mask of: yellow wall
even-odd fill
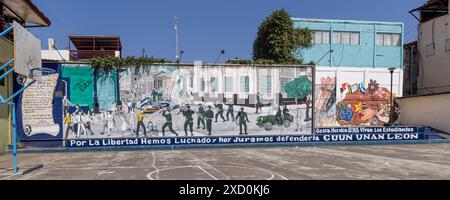
[[[7,145],[11,143],[11,109],[9,105],[0,104],[0,154],[5,153],[7,149]],[[3,64],[13,57],[13,43],[3,38],[0,38],[0,65],[3,66]],[[13,75],[11,74],[5,78],[5,85],[3,86],[0,85],[0,94],[5,98],[11,96],[13,88]],[[8,66],[7,70],[11,69]]]

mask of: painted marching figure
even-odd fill
[[[107,117],[108,115],[106,111],[104,110],[102,110],[101,113],[101,120],[103,125],[102,126],[102,130],[101,135],[105,135],[103,134],[107,133],[108,129],[108,122]]]
[[[73,133],[73,126],[71,116],[69,113],[66,113],[64,120],[64,124],[66,125],[67,123],[67,126],[65,134],[65,139],[67,140],[69,135],[69,131],[72,131]]]
[[[247,128],[248,128],[247,123],[247,122],[250,123],[247,113],[245,111],[244,107],[242,107],[240,113],[239,111],[236,117],[236,120],[239,120],[240,134],[238,135],[248,135]],[[243,130],[244,128],[244,132],[243,134]]]
[[[131,107],[129,116],[130,122],[130,126],[129,126],[133,133],[136,133],[136,129],[134,129],[134,124],[137,124],[135,116],[136,116],[136,114],[134,108],[132,108]]]
[[[139,137],[140,132],[140,128],[142,127],[144,132],[144,137],[148,137],[147,136],[146,128],[144,124],[144,120],[145,116],[142,110],[138,110],[137,115],[136,113],[137,124],[136,133],[136,137]]]
[[[113,113],[111,111],[109,112],[108,112],[106,116],[108,131],[108,136],[111,136],[112,134],[112,130],[115,129],[116,126]]]
[[[263,112],[262,111],[262,106],[260,94],[258,91],[256,98],[256,106],[255,104],[256,108],[256,114],[259,114],[259,111]]]
[[[75,138],[79,138],[80,134],[79,136],[80,131],[80,127],[79,125],[81,122],[80,118],[79,118],[77,113],[73,113],[75,114],[72,114],[73,129],[74,129],[73,133],[75,134]]]
[[[276,119],[278,123],[282,123],[283,121],[282,115],[282,111],[280,106],[278,106],[278,110],[276,114]]]
[[[205,114],[206,120],[206,126],[208,133],[209,136],[213,135],[212,134],[212,123],[214,116],[214,112],[212,110],[212,106],[208,106],[208,109]]]
[[[231,117],[234,123],[235,119],[234,114],[234,105],[232,104],[227,104],[228,107],[226,115],[227,121],[230,121],[229,118],[231,114]]]
[[[165,136],[165,132],[166,128],[169,128],[170,132],[172,132],[174,135],[179,136],[173,129],[173,127],[172,116],[170,112],[170,108],[165,108],[165,109],[162,114],[163,117],[165,117],[166,121],[162,128],[162,132],[163,136]]]
[[[217,124],[218,120],[219,115],[220,116],[224,123],[226,121],[223,115],[224,111],[223,104],[219,103],[219,104],[214,103],[215,106],[218,111],[217,112],[215,116],[215,121]]]
[[[127,121],[126,120],[125,115],[121,115],[121,119],[122,123],[121,128],[122,134],[124,137],[125,132],[129,131],[130,127],[129,129],[129,125]]]
[[[85,127],[86,135],[88,135],[90,133],[91,136],[95,134],[94,133],[91,128],[91,124],[92,118],[90,117],[92,117],[90,113],[83,113],[82,120],[83,123]]]
[[[290,115],[290,112],[288,108],[287,109],[287,105],[284,105],[283,112],[282,110],[283,114],[284,120],[288,119]]]
[[[193,135],[194,137],[193,131],[193,127],[194,121],[193,116],[195,113],[188,104],[186,108],[186,109],[182,111],[183,115],[185,118],[184,130],[187,137],[188,135],[188,127],[192,137]]]
[[[72,106],[72,104],[67,97],[68,96],[64,96],[62,101],[63,105],[63,110],[64,114],[67,114],[69,111],[70,106]]]
[[[203,129],[206,129],[205,118],[205,112],[206,112],[204,108],[203,109],[203,105],[199,104],[199,106],[197,114],[197,129],[201,129],[200,128],[201,123],[203,125]]]

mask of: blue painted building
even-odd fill
[[[403,39],[404,27],[403,23],[379,22],[343,20],[313,19],[293,18],[295,28],[306,28],[313,31],[313,47],[300,51],[305,63],[314,62],[317,66],[330,67],[354,67],[377,68],[388,68],[392,67],[403,68]]]

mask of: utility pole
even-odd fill
[[[176,62],[179,63],[180,59],[179,44],[179,31],[178,18],[179,17],[175,16],[175,23],[174,27],[176,34]]]

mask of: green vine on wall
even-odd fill
[[[137,57],[131,56],[123,58],[122,58],[110,56],[108,57],[101,57],[93,58],[89,60],[89,64],[97,71],[108,71],[112,69],[121,68],[134,67],[138,67],[149,66],[154,64],[158,64],[173,63],[173,62],[167,59],[158,58],[152,57]]]

